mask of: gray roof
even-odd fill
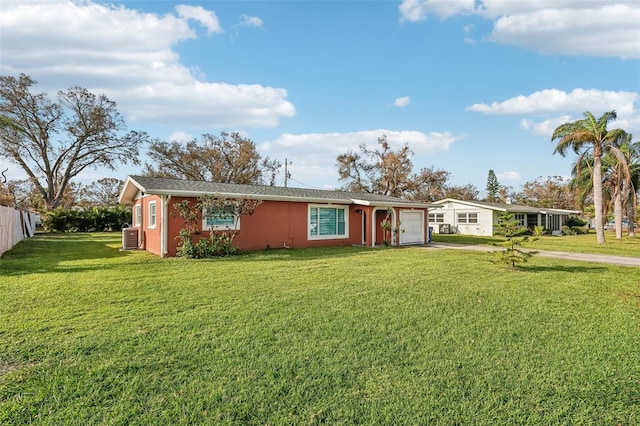
[[[368,205],[420,207],[437,207],[428,203],[414,202],[384,195],[361,192],[354,192],[300,188],[268,186],[264,185],[248,185],[212,182],[137,176],[129,176],[125,182],[120,195],[120,202],[127,203],[132,201],[139,191],[147,194],[185,196],[191,197],[206,194],[214,194],[231,197],[240,197],[267,200],[309,202],[327,202]]]
[[[503,211],[514,213],[526,213],[535,214],[539,213],[546,214],[577,214],[581,212],[578,210],[571,210],[548,208],[542,208],[516,204],[504,203],[489,202],[472,200],[472,201],[461,200],[450,198],[436,201],[435,204],[442,205],[448,201],[484,207],[492,210]]]

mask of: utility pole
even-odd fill
[[[284,166],[284,186],[286,189],[288,181],[288,180],[291,176],[289,172],[288,171],[288,165],[293,163],[289,162],[285,157]]]

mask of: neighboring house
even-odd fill
[[[240,250],[261,250],[267,248],[290,248],[355,245],[373,246],[382,244],[385,238],[381,224],[386,218],[395,228],[399,226],[402,231],[397,233],[389,243],[393,245],[422,244],[427,242],[428,232],[427,221],[428,209],[436,206],[428,203],[412,202],[393,197],[364,193],[251,185],[245,185],[134,176],[129,176],[125,181],[118,202],[133,205],[134,248],[139,248],[163,256],[175,256],[179,240],[176,238],[186,222],[175,215],[174,204],[187,200],[194,204],[199,196],[206,194],[233,199],[256,199],[262,201],[253,214],[240,217],[236,223],[240,231],[233,242]],[[235,224],[216,219],[215,215],[204,218],[199,229],[202,236],[207,236],[212,225],[216,229],[224,229]]]
[[[449,198],[432,203],[443,208],[429,213],[429,226],[433,228],[433,233],[456,233],[468,235],[491,236],[494,231],[494,226],[498,224],[499,218],[504,212],[513,213],[522,226],[529,228],[537,226],[544,226],[547,231],[559,231],[569,216],[576,215],[581,211],[532,207],[523,205],[484,202],[480,201],[466,201]]]

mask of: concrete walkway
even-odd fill
[[[537,251],[537,256],[550,258],[599,263],[633,267],[640,267],[640,258],[634,257],[615,256],[598,254],[577,253],[571,252],[549,251],[538,250],[532,249],[532,251]],[[472,245],[448,243],[437,242],[433,242],[424,246],[428,249],[452,249],[488,252],[499,250],[498,247],[483,245]]]

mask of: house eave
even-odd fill
[[[557,209],[549,208],[541,208],[515,204],[510,204],[505,207],[497,206],[489,204],[464,200],[459,200],[451,198],[447,198],[434,202],[443,207],[447,202],[453,202],[464,205],[477,208],[500,212],[508,212],[516,214],[558,214],[560,215],[565,214],[569,215],[582,213],[580,211],[574,210]]]
[[[144,188],[140,185],[135,180],[130,177],[127,177],[119,195],[118,200],[119,204],[129,204],[133,202],[137,193],[140,192],[144,192]]]
[[[159,190],[139,188],[139,190],[149,194],[164,196],[185,197],[198,197],[204,195],[213,195],[230,198],[237,198],[258,199],[264,201],[301,202],[324,204],[335,204],[348,205],[352,204],[356,205],[382,207],[432,208],[442,208],[443,206],[427,203],[403,202],[377,201],[354,199],[299,197],[283,196],[279,196],[260,194],[229,192],[211,192],[191,191],[169,190]]]
[[[361,197],[354,193],[322,191],[311,190],[312,193],[301,193],[297,188],[287,192],[285,188],[264,191],[265,187],[252,187],[247,185],[245,189],[236,184],[237,188],[191,188],[187,187],[179,188],[156,185],[152,178],[146,179],[139,179],[135,176],[128,176],[119,196],[119,202],[125,204],[133,203],[138,197],[152,195],[194,198],[206,195],[228,198],[245,198],[266,201],[311,203],[318,204],[354,205],[382,208],[394,207],[395,208],[419,209],[439,208],[443,207],[433,203],[415,202],[370,194],[365,194]],[[164,184],[165,180],[159,179],[160,184]],[[174,185],[176,180],[167,180]]]

